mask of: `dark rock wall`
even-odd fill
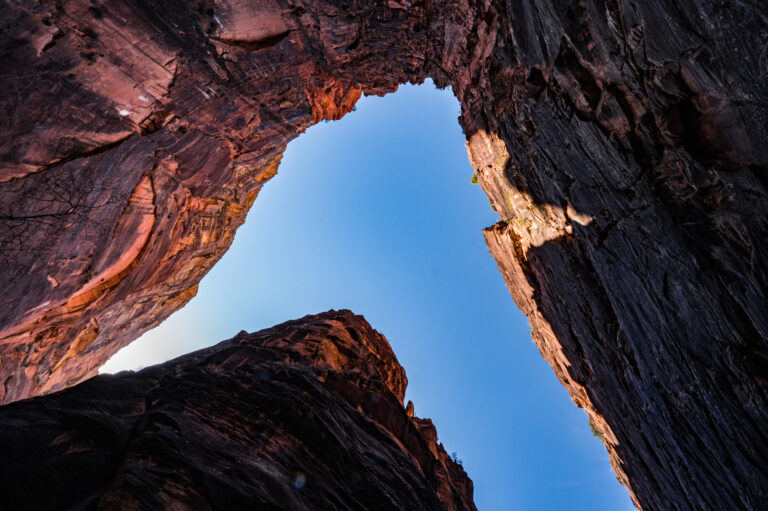
[[[605,2],[514,2],[498,8],[512,23],[502,27],[488,66],[490,89],[483,94],[485,119],[465,110],[464,121],[478,175],[503,221],[486,231],[487,242],[519,306],[530,317],[535,341],[577,404],[584,407],[602,435],[618,475],[644,509],[764,509],[768,507],[768,364],[768,80],[768,10],[763,2]]]
[[[768,326],[766,263],[768,138],[768,16],[762,1],[587,0],[488,2],[250,2],[123,2],[11,5],[2,10],[2,108],[8,123],[1,126],[0,228],[4,264],[0,292],[5,307],[0,313],[1,395],[5,402],[61,388],[88,377],[113,353],[192,298],[197,283],[228,246],[262,183],[274,174],[285,144],[315,121],[343,116],[362,93],[392,92],[399,83],[432,77],[439,85],[450,85],[462,104],[461,120],[477,177],[503,221],[486,231],[487,242],[519,306],[531,319],[534,340],[577,404],[585,409],[604,438],[617,474],[639,506],[648,509],[760,509],[768,506],[767,434]]]
[[[243,332],[231,340],[142,371],[98,376],[69,390],[0,407],[0,448],[4,454],[0,470],[0,491],[5,509],[126,509],[425,510],[474,511],[472,480],[445,453],[429,420],[415,418],[402,406],[407,379],[385,339],[362,318],[347,311],[332,311],[289,322],[251,335]]]

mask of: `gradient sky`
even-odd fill
[[[591,434],[586,414],[575,406],[531,341],[529,324],[514,304],[480,231],[499,220],[481,189],[469,183],[472,173],[458,121],[459,105],[449,90],[438,90],[429,82],[421,86],[404,86],[394,95],[361,98],[356,110],[340,121],[319,123],[289,145],[276,178],[266,184],[228,253],[201,282],[198,295],[185,308],[117,354],[101,370],[115,372],[158,363],[234,336],[239,330],[256,331],[290,319],[335,308],[348,308],[361,315],[388,338],[410,381],[406,399],[414,400],[416,416],[432,418],[447,452],[456,452],[475,484],[475,500],[479,510],[629,510],[635,507],[611,470],[603,444]]]

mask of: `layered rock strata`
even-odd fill
[[[399,83],[432,77],[439,86],[450,85],[462,105],[461,122],[478,179],[503,221],[486,231],[487,242],[517,303],[531,319],[534,340],[578,406],[583,406],[604,438],[617,474],[639,506],[648,509],[760,509],[768,506],[768,438],[764,426],[768,421],[768,214],[768,21],[762,1],[673,0],[555,0],[415,2],[239,1],[147,3],[125,0],[107,3],[75,1],[60,5],[17,3],[1,11],[3,107],[0,198],[3,265],[0,314],[1,398],[6,402],[60,388],[87,377],[114,352],[193,297],[197,282],[226,249],[262,183],[273,174],[286,143],[315,121],[337,118],[350,110],[360,94],[392,92]]]
[[[0,9],[0,79],[5,92],[0,98],[4,122],[0,126],[0,303],[0,403],[61,389],[92,375],[114,352],[166,318],[195,295],[199,281],[226,250],[263,183],[274,175],[287,143],[320,119],[337,119],[350,110],[363,91],[382,94],[409,80],[423,80],[425,61],[439,18],[426,7],[395,9],[373,3],[352,7],[332,2],[145,2],[134,0],[101,3],[84,0],[67,2],[18,2]]]
[[[4,453],[0,471],[0,492],[7,509],[197,509],[384,510],[474,510],[472,481],[436,441],[436,432],[430,420],[417,418],[403,406],[407,378],[385,338],[360,317],[348,311],[329,311],[251,334],[245,332],[214,346],[141,371],[98,376],[73,388],[0,408],[0,448]]]

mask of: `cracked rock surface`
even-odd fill
[[[394,91],[399,83],[423,80],[438,17],[424,6],[406,11],[370,3],[355,9],[331,2],[140,2],[131,0],[98,4],[83,0],[63,3],[23,2],[5,6],[1,13],[0,79],[7,94],[0,96],[2,113],[0,163],[0,299],[5,306],[0,310],[0,403],[64,388],[92,375],[116,351],[170,315],[195,295],[198,282],[227,249],[264,182],[273,176],[287,143],[320,119],[337,119],[350,110],[363,91],[378,94]],[[392,47],[392,40],[401,40],[408,48]]]

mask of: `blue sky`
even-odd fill
[[[421,86],[403,86],[394,95],[361,98],[356,110],[340,121],[317,124],[289,145],[276,178],[265,186],[229,251],[201,283],[198,296],[176,314],[113,357],[101,371],[110,372],[150,365],[222,341],[241,330],[256,331],[293,318],[330,309],[348,308],[361,315],[388,338],[409,379],[407,398],[414,401],[416,415],[432,418],[447,452],[456,452],[475,484],[475,499],[479,510],[634,510],[626,490],[617,482],[601,442],[592,436],[585,413],[574,405],[531,340],[528,322],[515,305],[484,242],[481,230],[499,220],[481,189],[469,183],[472,173],[458,121],[459,105],[449,90],[438,90],[429,82]]]

